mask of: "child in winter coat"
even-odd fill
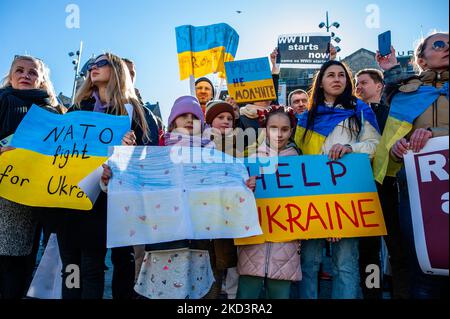
[[[215,240],[190,240],[186,239],[169,242],[146,245],[146,252],[138,279],[134,291],[145,297],[152,299],[197,299],[207,297],[217,298],[220,290],[215,294],[213,284],[216,279],[213,270],[217,264],[217,257],[215,253]],[[214,143],[209,139],[201,136],[205,126],[203,113],[197,98],[190,96],[183,96],[176,100],[169,116],[168,131],[164,136],[165,146],[199,147],[215,148]]]
[[[261,297],[271,299],[289,299],[290,295],[290,289],[292,281],[299,281],[301,278],[300,259],[300,241],[295,240],[288,242],[275,243],[267,242],[262,244],[246,245],[238,247],[238,263],[239,283],[237,295],[237,299],[256,299]],[[293,129],[296,124],[296,118],[292,109],[278,106],[272,106],[262,114],[261,121],[262,127],[266,128],[266,137],[265,142],[260,145],[255,153],[249,156],[267,157],[278,156],[295,156],[299,155],[299,151],[295,145],[291,140]],[[265,291],[265,296],[260,295]]]

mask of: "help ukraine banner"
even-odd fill
[[[176,28],[176,33],[177,49],[180,73],[180,79],[183,80],[192,75],[196,78],[212,73],[218,72],[225,73],[224,63],[230,61],[234,60],[236,54],[239,41],[239,36],[235,30],[227,24],[221,23],[212,25],[197,27],[190,25],[180,26]]]
[[[259,58],[255,59],[251,59],[229,62],[225,63],[229,95],[235,99],[237,103],[244,103],[258,101],[276,100],[277,96],[276,95],[272,77],[268,58]]]
[[[259,219],[263,235],[234,240],[236,245],[256,244],[266,242],[286,242],[296,239],[335,238],[374,236],[379,236],[387,234],[381,207],[368,156],[364,154],[348,154],[338,161],[330,161],[327,156],[319,155],[291,156],[286,157],[258,158],[255,163],[248,159],[246,164],[250,176],[257,176],[257,180],[255,196],[257,201]],[[264,171],[271,171],[265,175]]]
[[[122,137],[130,129],[130,121],[128,116],[117,116],[94,112],[79,111],[68,113],[64,115],[55,114],[33,105],[18,127],[12,139],[11,144],[15,149],[3,153],[0,157],[0,196],[12,201],[29,206],[46,207],[56,207],[89,210],[93,207],[93,201],[84,190],[99,184],[99,178],[86,182],[86,177],[101,166],[107,159],[109,146],[120,145]],[[86,186],[82,188],[79,183],[83,181]]]

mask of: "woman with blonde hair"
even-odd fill
[[[395,56],[395,50],[391,47],[391,54],[385,57],[377,56],[377,61],[385,73],[387,102],[390,108],[390,112],[383,135],[374,160],[374,176],[379,183],[383,183],[386,177],[397,177],[399,185],[399,216],[404,250],[409,254],[410,297],[416,299],[446,299],[449,295],[448,276],[432,275],[423,271],[419,265],[417,253],[414,240],[413,221],[409,199],[409,193],[403,159],[408,150],[417,153],[423,149],[431,138],[449,136],[449,32],[434,32],[420,41],[416,48],[414,56],[416,68],[420,71],[419,75],[409,76],[403,74]],[[435,246],[436,251],[448,251],[448,232],[436,226],[448,224],[448,215],[436,209],[435,214],[423,218],[436,235],[443,239],[440,246]]]
[[[19,299],[25,295],[30,274],[30,263],[34,268],[33,253],[33,245],[36,232],[38,208],[34,208],[11,202],[0,197],[0,299]],[[0,141],[11,136],[33,104],[37,105],[52,112],[61,113],[62,109],[58,105],[46,65],[40,60],[31,56],[15,56],[10,69],[0,87]],[[0,155],[5,152],[11,150],[9,146],[0,147]]]
[[[133,110],[131,130],[122,138],[122,145],[158,145],[158,132],[156,122],[151,113],[138,102],[128,68],[121,58],[111,53],[105,53],[97,57],[94,62],[89,64],[87,78],[78,91],[75,98],[75,105],[70,108],[69,112],[78,110],[98,112],[116,115],[127,115],[125,104],[131,104]],[[102,192],[95,203],[90,213],[68,212],[58,234],[60,253],[64,269],[71,264],[79,265],[81,278],[81,288],[68,289],[65,284],[68,274],[63,271],[62,299],[99,299],[103,298],[104,282],[104,262],[106,251],[107,198],[106,193]],[[133,251],[132,247],[114,248],[112,257],[115,268],[113,279],[113,298],[131,298],[133,294],[134,279],[135,275]]]

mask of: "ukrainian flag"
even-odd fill
[[[192,75],[196,78],[212,73],[219,72],[225,74],[224,62],[233,61],[235,57],[239,41],[239,36],[235,30],[227,24],[221,23],[207,26],[195,27],[191,25],[180,26],[176,28],[177,49],[180,72],[180,79],[183,80]]]
[[[377,149],[373,163],[374,177],[377,182],[382,183],[386,175],[394,177],[403,165],[403,162],[396,162],[392,160],[389,154],[392,147],[396,142],[407,135],[413,127],[413,122],[433,103],[438,99],[440,95],[444,95],[448,97],[449,93],[448,82],[439,89],[432,86],[421,86],[417,91],[408,93],[400,92],[395,95],[391,103],[390,111],[382,137]]]
[[[309,111],[302,113],[299,117],[298,124],[295,135],[295,142],[302,152],[306,155],[316,155],[321,153],[321,148],[329,134],[330,134],[339,123],[355,115],[362,123],[366,120],[379,131],[378,124],[375,115],[370,106],[358,99],[355,109],[345,109],[333,107],[328,107],[324,105],[319,105],[316,114],[315,113],[313,126],[309,128],[307,135],[303,138],[306,131]]]

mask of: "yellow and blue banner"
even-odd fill
[[[382,137],[377,148],[373,164],[374,177],[379,183],[383,183],[385,176],[395,176],[402,166],[402,162],[397,162],[392,159],[389,154],[392,147],[397,141],[404,137],[412,130],[414,120],[416,119],[442,95],[448,98],[449,94],[448,81],[440,89],[430,86],[420,86],[417,91],[408,93],[404,92],[398,92],[391,101],[390,111]]]
[[[233,61],[236,54],[239,41],[239,36],[235,30],[226,23],[221,23],[212,25],[196,27],[191,25],[180,26],[176,28],[177,49],[180,73],[180,79],[183,80],[192,75],[196,78],[215,72],[225,73],[224,62]]]
[[[128,116],[117,116],[94,112],[78,111],[61,115],[52,113],[37,106],[33,105],[24,118],[17,129],[12,139],[11,144],[15,149],[3,153],[0,157],[0,196],[7,199],[24,205],[40,207],[56,207],[89,210],[93,207],[93,201],[79,184],[84,180],[86,188],[98,185],[99,178],[88,181],[84,179],[103,164],[108,158],[108,146],[121,145],[121,140],[130,127],[130,121]]]
[[[315,155],[321,153],[321,148],[327,137],[339,123],[353,116],[357,117],[363,127],[364,121],[368,121],[371,125],[379,131],[378,124],[374,113],[370,106],[358,99],[354,109],[347,109],[335,107],[328,107],[324,105],[320,105],[318,106],[315,114],[313,114],[314,123],[307,129],[307,122],[310,111],[302,113],[298,118],[298,123],[295,135],[295,140],[296,144],[304,155]],[[306,131],[307,131],[305,138],[304,136]]]
[[[250,176],[257,176],[257,181],[255,194],[260,224],[263,231],[263,235],[234,240],[237,245],[257,244],[265,242],[283,242],[299,239],[360,237],[386,235],[386,229],[381,207],[369,159],[367,154],[348,154],[338,161],[330,161],[326,155],[310,155],[279,157],[252,159],[247,159],[246,165]],[[275,173],[265,174],[265,168],[269,164],[276,163],[277,169]]]
[[[276,100],[277,96],[275,90],[272,77],[268,58],[257,58],[255,59],[251,59],[229,62],[225,63],[225,67],[227,78],[228,91],[231,97],[235,99],[237,103],[243,103],[259,101]]]

